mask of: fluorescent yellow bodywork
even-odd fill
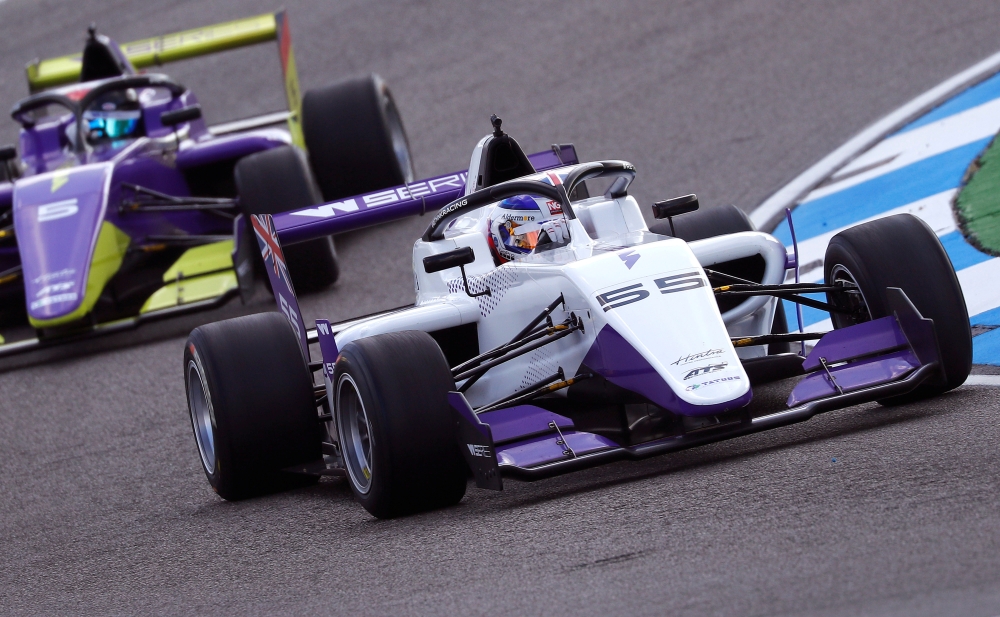
[[[294,144],[305,150],[305,144],[301,123],[301,95],[286,12],[281,11],[127,43],[120,46],[136,70],[247,46],[273,41],[278,41],[285,91],[289,110],[288,128]],[[25,68],[30,91],[34,92],[79,81],[82,64],[82,53],[33,62]]]
[[[145,303],[140,311],[140,315],[181,305],[219,297],[239,288],[235,272],[231,270],[221,272],[188,278],[169,283],[155,292]]]
[[[301,93],[299,89],[296,64],[293,51],[289,44],[287,63],[284,69],[284,76],[286,96],[291,114],[287,122],[292,141],[295,145],[305,150],[306,146],[301,121]]]
[[[36,328],[53,327],[78,320],[90,313],[108,281],[118,272],[130,242],[129,236],[110,222],[106,221],[102,223],[89,269],[84,297],[79,307],[69,314],[49,320],[37,320],[29,316],[29,323]]]
[[[232,254],[234,249],[234,240],[226,240],[191,248],[185,251],[177,261],[164,273],[163,278],[164,284],[175,280],[189,278],[207,273],[233,268]]]
[[[165,285],[148,298],[141,309],[140,314],[174,307],[180,305],[218,297],[238,288],[238,282],[233,268],[232,253],[235,245],[231,239],[188,249],[163,275]]]
[[[132,42],[120,46],[135,69],[140,69],[264,42],[275,40],[277,36],[276,14],[265,14],[253,17]],[[79,80],[82,54],[76,54],[39,61],[28,65],[26,69],[29,85],[33,91],[67,84]]]

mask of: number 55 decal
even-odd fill
[[[649,298],[650,292],[643,288],[643,283],[637,283],[628,286],[598,295],[597,299],[605,312],[623,306]],[[656,286],[662,294],[666,294],[686,291],[706,286],[706,282],[699,272],[693,271],[687,273],[654,279]]]

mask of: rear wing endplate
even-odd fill
[[[286,11],[281,11],[136,41],[121,45],[122,50],[136,70],[277,40],[289,111],[288,122],[293,141],[299,147],[305,147],[300,121],[301,109],[301,95]],[[79,81],[81,72],[82,52],[61,57],[34,61],[25,68],[31,93]]]

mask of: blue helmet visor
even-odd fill
[[[95,114],[87,119],[88,129],[92,134],[96,132],[102,137],[113,139],[119,139],[129,137],[135,134],[138,128],[139,120],[139,113],[117,112],[105,113],[99,115]]]

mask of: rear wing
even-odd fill
[[[286,11],[281,11],[132,42],[121,45],[122,50],[136,70],[272,41],[277,41],[288,107],[287,117],[281,118],[272,113],[267,117],[287,120],[293,143],[304,148],[304,139],[301,127],[301,95]],[[27,79],[31,93],[79,81],[81,72],[82,52],[57,58],[34,61],[26,66]]]
[[[274,227],[282,244],[286,245],[335,234],[435,211],[459,197],[465,188],[467,173],[463,171],[440,176],[316,206],[273,215]],[[527,156],[537,172],[578,163],[578,157],[572,144],[561,145],[553,145],[551,150],[537,153]]]

